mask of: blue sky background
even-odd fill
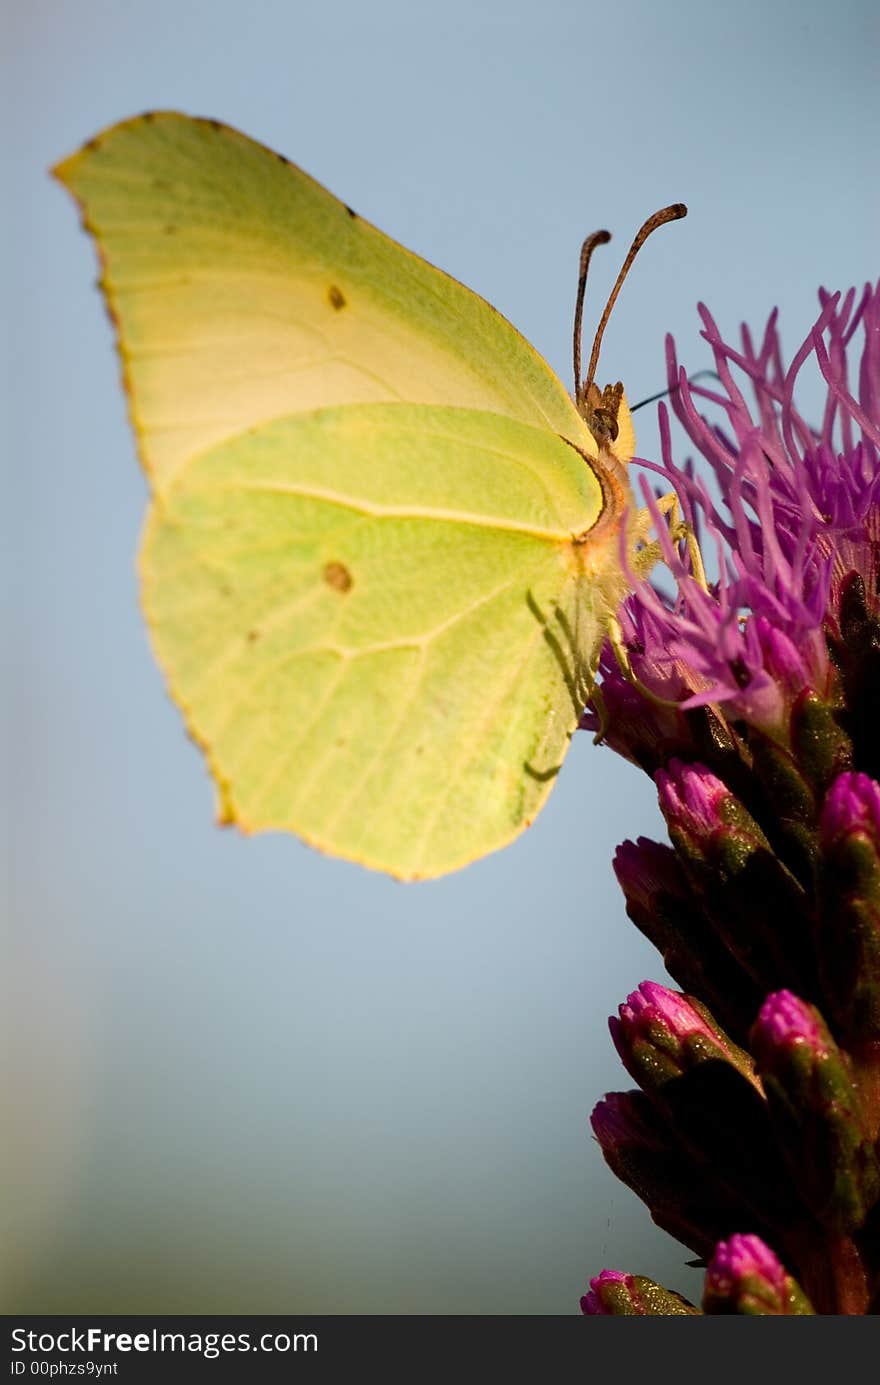
[[[498,0],[316,5],[218,0],[35,0],[6,9],[0,94],[7,191],[2,264],[10,325],[2,370],[7,544],[6,732],[12,926],[8,936],[13,1171],[6,1215],[13,1262],[6,1311],[572,1313],[589,1277],[604,1266],[632,1269],[697,1294],[687,1257],[605,1169],[586,1117],[603,1091],[628,1085],[607,1038],[606,1017],[643,977],[664,978],[658,959],[626,920],[609,861],[620,839],[660,830],[649,781],[581,736],[538,823],[509,849],[442,882],[406,888],[276,836],[247,840],[215,828],[207,774],[166,697],[139,618],[133,562],[145,505],[90,245],[47,167],[105,125],[149,106],[219,117],[288,155],[384,230],[477,289],[517,325],[569,383],[570,326],[580,238],[602,224],[617,236],[595,265],[594,311],[636,226],[655,207],[682,198],[691,216],[652,241],[625,290],[606,337],[601,377],[622,377],[633,400],[664,386],[663,333],[673,330],[689,368],[706,365],[694,304],[705,299],[728,334],[779,305],[787,348],[798,345],[815,315],[815,286],[844,287],[877,275],[877,7],[864,3],[621,3]],[[656,453],[650,409],[637,416],[640,453]]]

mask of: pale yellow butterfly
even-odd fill
[[[102,258],[102,288],[115,325],[133,426],[153,494],[140,559],[144,607],[157,657],[219,789],[221,818],[245,830],[292,830],[314,846],[406,879],[442,875],[506,844],[532,820],[548,796],[590,687],[603,635],[628,585],[620,548],[622,516],[632,508],[625,470],[635,442],[621,387],[599,392],[593,382],[600,330],[586,382],[580,382],[580,314],[591,241],[584,248],[575,333],[576,399],[526,341],[484,300],[379,232],[285,159],[220,123],[168,112],[145,115],[110,128],[53,170],[76,197]],[[640,238],[661,221],[685,213],[675,206],[645,224]]]

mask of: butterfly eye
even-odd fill
[[[591,430],[598,441],[604,440],[613,441],[617,439],[619,430],[616,415],[611,413],[608,409],[601,407],[594,411],[589,422]]]

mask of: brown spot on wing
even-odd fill
[[[342,563],[338,561],[329,561],[323,568],[322,575],[325,582],[334,590],[340,593],[347,593],[353,587],[353,577],[349,569]]]
[[[336,310],[340,310],[346,306],[347,301],[341,289],[336,284],[331,284],[328,290],[328,299],[332,307]]]

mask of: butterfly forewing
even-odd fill
[[[526,341],[483,299],[377,231],[302,171],[260,145],[220,123],[159,111],[112,127],[54,170],[82,204],[86,223],[99,243],[104,268],[102,284],[116,323],[134,421],[145,467],[158,488],[187,458],[257,422],[326,405],[387,400],[448,404],[497,411],[562,433],[589,449],[593,443],[560,381]]]

